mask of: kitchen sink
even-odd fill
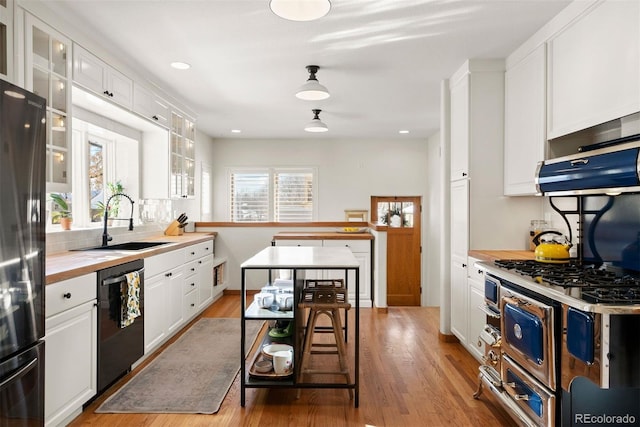
[[[77,251],[104,250],[125,251],[135,251],[147,249],[158,246],[170,243],[171,242],[129,242],[125,243],[117,244],[105,246],[89,247],[91,248],[74,249]]]

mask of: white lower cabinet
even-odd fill
[[[97,281],[95,272],[86,275],[46,286],[45,356],[45,426],[65,425],[82,411],[82,405],[92,398],[97,391]]]
[[[482,361],[484,354],[484,342],[480,339],[480,335],[486,323],[486,315],[480,308],[484,304],[484,273],[474,266],[476,259],[470,257],[468,260],[468,266],[467,270],[468,274],[468,331],[466,343],[466,347],[470,352],[478,361]]]
[[[150,257],[145,259],[145,281],[144,285],[145,319],[144,339],[145,343],[145,354],[155,350],[190,320],[212,303],[214,297],[223,290],[222,286],[214,287],[214,267],[213,240],[208,240],[185,248]]]
[[[451,294],[451,304],[450,325],[451,331],[463,344],[467,341],[468,315],[468,295],[466,258],[462,258],[452,255],[451,260],[450,278],[451,282],[450,290]]]
[[[183,265],[182,261],[183,249],[145,258],[144,303],[144,310],[145,314],[144,331],[145,354],[154,350],[184,323],[183,310]]]

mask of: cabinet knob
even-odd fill
[[[102,93],[105,95],[109,96],[109,94],[108,90],[106,90]]]
[[[63,294],[63,298],[68,299],[72,298],[71,297],[71,293],[68,292]]]
[[[158,116],[154,115],[153,117],[152,115],[152,119],[157,120],[155,121],[159,120]]]
[[[465,173],[464,171],[462,174],[463,177],[466,177],[467,175],[466,171]]]
[[[166,272],[165,277],[171,277],[172,275],[172,273],[170,272],[168,273],[167,274]]]
[[[193,303],[190,304],[191,307],[195,307],[195,304]]]
[[[462,266],[464,268],[468,267],[467,266],[467,264],[463,263]]]
[[[191,283],[190,286],[194,287],[195,285],[195,283]]]
[[[198,264],[202,264],[202,261],[200,260],[199,259]]]

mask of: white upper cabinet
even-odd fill
[[[195,121],[174,110],[172,116],[170,151],[170,160],[171,164],[170,173],[170,192],[171,198],[192,198],[195,194]]]
[[[469,81],[470,77],[468,73],[464,73],[451,80],[450,93],[450,99],[452,123],[450,132],[451,158],[450,177],[452,181],[468,177],[469,159]]]
[[[512,65],[507,62],[507,69],[505,75],[505,132],[504,163],[504,195],[536,195],[535,180],[535,174],[538,162],[544,160],[546,139],[546,128],[545,124],[546,106],[545,85],[546,67],[545,44],[541,44],[520,61]]]
[[[548,49],[549,68],[548,105],[548,140],[640,111],[640,1],[605,1],[597,2],[581,16],[550,39]]]
[[[71,192],[71,133],[69,129],[71,114],[71,41],[66,37],[32,15],[25,13],[24,17],[25,27],[24,54],[25,62],[25,88],[46,99],[47,103],[46,150],[46,179],[48,192]]]
[[[12,63],[11,59],[13,58],[13,0],[0,1],[0,78],[10,81],[12,81]]]
[[[74,47],[73,78],[74,82],[128,109],[132,109],[133,103],[133,81],[123,74],[108,65],[97,57],[75,43]]]
[[[133,90],[133,111],[138,114],[156,123],[168,128],[169,122],[170,109],[168,104],[152,92],[140,84],[134,83]]]

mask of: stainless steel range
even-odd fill
[[[479,398],[485,385],[497,396],[519,424],[530,426],[553,426],[568,425],[571,380],[577,377],[585,377],[601,388],[628,387],[640,387],[640,339],[640,278],[631,272],[610,270],[603,265],[572,262],[568,264],[546,264],[535,261],[501,260],[494,263],[481,262],[475,266],[485,271],[485,298],[488,323],[481,337],[486,343],[485,362],[480,368],[480,385],[475,397]]]

